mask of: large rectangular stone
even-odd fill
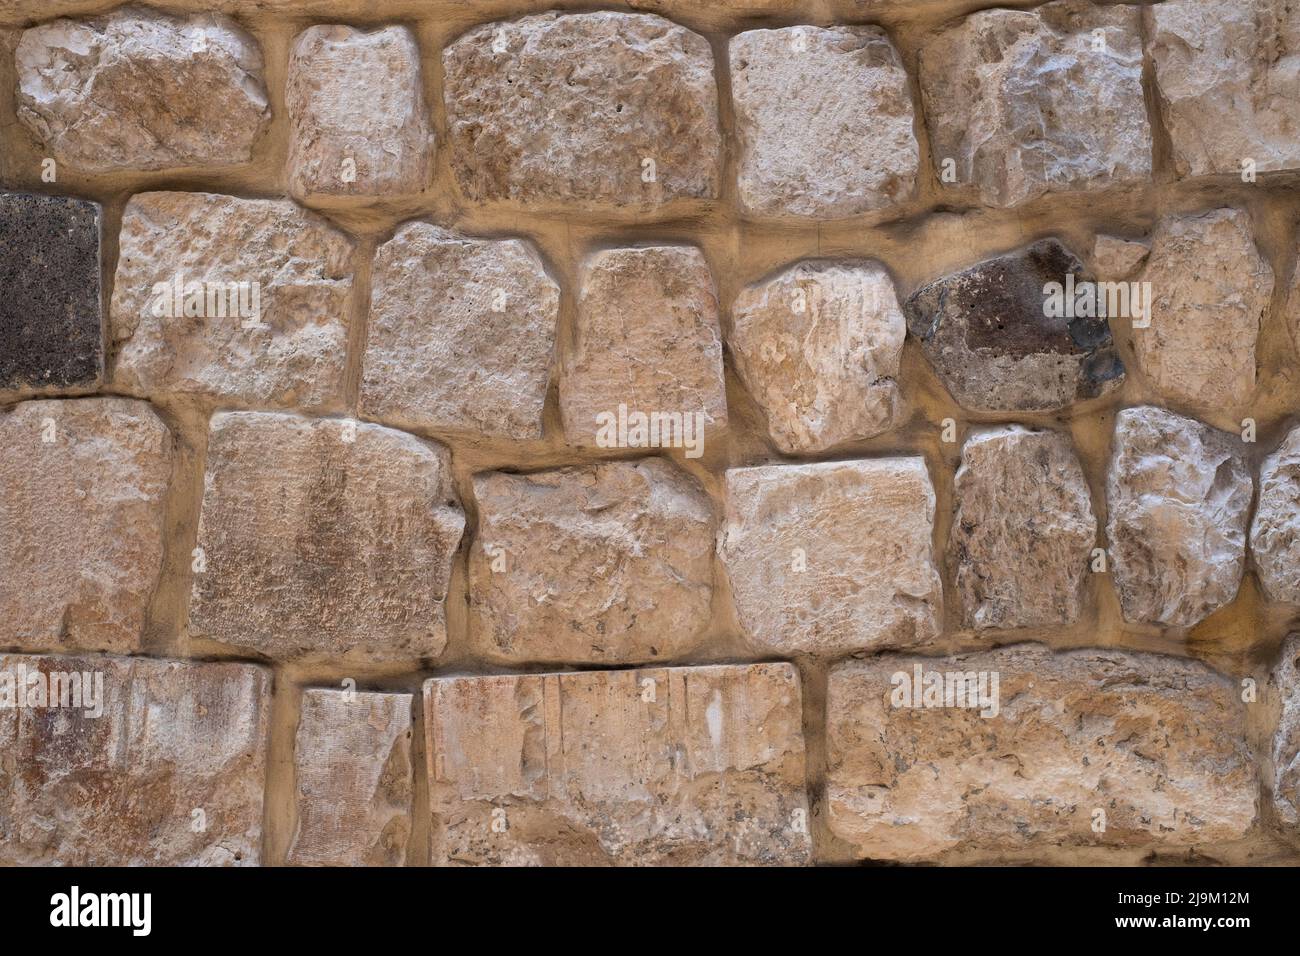
[[[827,705],[829,826],[864,858],[901,861],[936,860],[950,854],[1048,853],[1062,847],[1167,848],[1236,840],[1249,832],[1256,817],[1257,781],[1246,733],[1246,711],[1234,682],[1196,661],[1161,655],[1090,649],[1055,654],[1038,645],[1018,645],[991,652],[944,658],[886,656],[840,664],[831,670]],[[942,677],[943,691],[930,685]]]
[[[99,866],[157,865],[256,865],[260,860],[271,676],[265,668],[241,663],[196,663],[135,658],[0,655],[0,809],[0,864]]]
[[[451,479],[447,449],[411,435],[371,424],[337,419],[313,419],[279,413],[231,412],[215,415],[211,424],[190,614],[191,632],[278,658],[319,657],[387,661],[437,657],[446,645],[445,602],[453,558],[465,523]]]
[[[27,401],[0,411],[0,644],[31,650],[62,648],[127,652],[139,649],[147,611],[162,568],[165,505],[172,467],[173,440],[167,425],[143,402],[115,397]]]
[[[434,679],[423,685],[432,822],[432,857],[435,864],[593,865],[802,863],[810,850],[798,672],[790,664],[768,664]]]
[[[70,388],[94,388],[101,380],[103,364],[100,243],[101,239],[100,207],[96,203],[65,197],[3,192],[0,196],[0,390]]]
[[[297,814],[295,834],[287,855],[290,865],[401,865],[405,861],[411,826],[412,775],[411,752],[411,694],[309,689],[303,692],[294,756],[297,793]]]

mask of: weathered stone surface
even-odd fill
[[[175,167],[232,165],[250,161],[255,142],[270,119],[260,46],[230,18],[211,13],[179,18],[137,7],[127,7],[88,21],[58,20],[24,31],[16,49],[18,80],[17,117],[61,162],[96,174],[121,169],[155,170]]]
[[[222,413],[212,417],[198,543],[205,556],[206,570],[195,574],[190,613],[191,632],[279,658],[350,654],[359,659],[385,661],[438,656],[446,644],[444,605],[452,560],[462,534],[464,518],[452,486],[447,450],[411,435],[370,424],[269,413]]]
[[[666,660],[694,648],[708,622],[712,589],[715,520],[709,499],[695,481],[661,458],[613,462],[520,475],[491,472],[473,477],[479,524],[469,555],[470,632],[478,651],[502,661],[632,663]]]
[[[442,55],[452,172],[462,193],[472,201],[512,201],[535,207],[652,208],[677,199],[710,199],[718,196],[721,147],[711,47],[703,37],[657,16],[604,11],[569,15],[549,13],[475,27],[447,47]]]
[[[1280,699],[1281,709],[1280,721],[1273,738],[1272,757],[1274,776],[1272,783],[1273,804],[1280,820],[1291,826],[1300,825],[1300,636],[1293,634],[1282,645],[1280,658],[1273,672],[1273,682]]]
[[[233,663],[203,663],[110,657],[11,656],[0,657],[0,696],[6,684],[18,692],[51,691],[57,679],[61,692],[48,695],[40,708],[0,706],[0,817],[0,864],[95,866],[256,865],[260,860],[264,783],[272,677],[263,667]],[[61,706],[48,706],[52,696]]]
[[[352,242],[320,218],[287,201],[253,200],[203,193],[157,192],[132,196],[124,213],[111,312],[116,361],[113,381],[135,393],[182,392],[261,405],[329,408],[341,403],[352,292]]]
[[[682,865],[799,864],[809,857],[800,685],[796,669],[787,663],[436,679],[423,685],[434,864],[575,865]]]
[[[411,828],[412,775],[411,752],[412,723],[410,694],[372,693],[308,689],[303,692],[294,754],[297,794],[297,823],[286,861],[292,865],[319,865],[388,866],[404,864]]]
[[[100,383],[103,367],[100,242],[100,208],[97,204],[72,198],[19,193],[0,193],[0,390],[94,387]]]
[[[942,589],[932,550],[935,497],[923,458],[898,458],[730,469],[726,474],[726,526],[718,549],[728,573],[740,622],[754,645],[779,653],[836,654],[854,650],[913,646],[934,637],[940,629]]]
[[[703,453],[702,441],[726,426],[727,414],[717,298],[708,265],[698,248],[684,246],[654,246],[604,250],[587,260],[581,273],[575,341],[561,363],[559,398],[566,442],[573,445],[619,447],[603,424],[624,405],[629,413],[681,415],[683,428],[673,427],[671,442],[660,428],[659,447],[683,447],[692,458]],[[689,448],[685,427],[701,425],[693,433],[701,448]],[[628,447],[650,447],[656,443],[651,436],[638,446],[633,435],[624,444]]]
[[[732,93],[741,152],[738,164],[738,195],[744,210],[755,215],[842,218],[906,201],[914,193],[919,159],[908,80],[901,59],[886,33],[877,26],[794,27],[749,31],[732,38],[729,47]]]
[[[848,441],[872,437],[894,428],[905,416],[905,404],[897,380],[906,327],[888,271],[876,261],[842,262],[804,261],[769,280],[740,291],[732,310],[732,329],[728,341],[739,376],[766,416],[769,433],[776,446],[785,454],[815,453]]]
[[[131,651],[139,648],[147,609],[161,570],[165,499],[171,475],[172,439],[168,428],[146,404],[118,397],[24,402],[0,412],[0,600],[0,644],[35,650],[56,646],[88,650]]]
[[[1167,399],[1215,410],[1239,406],[1250,400],[1256,384],[1256,340],[1272,294],[1274,278],[1271,268],[1255,247],[1249,217],[1244,211],[1226,208],[1195,215],[1169,217],[1160,222],[1153,236],[1151,252],[1138,280],[1150,283],[1152,304],[1149,327],[1133,329],[1133,345],[1141,371]]]
[[[1087,480],[1067,437],[1056,432],[1031,430],[1015,425],[973,433],[966,441],[955,479],[955,514],[949,544],[965,625],[976,629],[1031,627],[1072,624],[1079,618],[1083,595],[1083,585],[1097,531]]]
[[[463,430],[485,436],[518,439],[540,439],[559,307],[559,290],[530,244],[520,240],[490,241],[459,236],[423,222],[407,224],[377,251],[372,280],[371,307],[360,399],[363,415],[409,428]]]
[[[987,653],[948,658],[887,656],[840,664],[831,670],[827,697],[829,826],[864,858],[903,861],[932,860],[953,852],[984,854],[1089,846],[1125,848],[1175,847],[1234,840],[1246,834],[1255,820],[1257,791],[1246,730],[1245,708],[1232,681],[1197,662],[1159,655],[1088,649],[1054,655],[1036,645],[1018,645]],[[984,673],[993,707],[909,705],[902,692],[916,683],[917,667],[923,674],[962,675],[973,691]]]
[[[1114,581],[1125,620],[1190,628],[1236,596],[1244,566],[1247,516],[1253,492],[1252,480],[1236,437],[1159,408],[1146,406],[1122,410],[1116,417],[1113,453],[1107,483],[1109,518],[1107,529]]]
[[[1181,175],[1241,174],[1244,160],[1253,160],[1255,172],[1300,168],[1300,75],[1295,64],[1300,52],[1300,21],[1293,0],[1168,0],[1145,9],[1148,50],[1154,64],[1160,105],[1171,140],[1175,165]]]
[[[935,167],[942,173],[945,160],[951,160],[958,186],[973,186],[984,204],[1009,207],[1050,193],[1097,190],[1151,179],[1151,138],[1142,85],[1143,56],[1138,8],[1064,0],[1026,11],[995,9],[976,12],[923,44],[919,57],[919,78]]]
[[[1070,274],[1076,284],[1090,281],[1077,257],[1055,239],[1046,239],[1012,253],[995,257],[922,286],[903,305],[909,328],[950,393],[962,406],[979,411],[1050,411],[1105,394],[1121,384],[1125,369],[1114,348],[1108,323],[1105,317],[1054,315],[1045,287],[1050,283],[1065,285]]]
[[[428,183],[433,144],[428,113],[423,103],[419,47],[408,27],[396,26],[365,32],[344,25],[316,25],[298,35],[291,52],[286,83],[286,107],[290,118],[289,185],[292,195],[314,204],[342,196],[387,197],[419,193]]]
[[[1146,259],[1150,251],[1150,244],[1107,235],[1099,234],[1095,238],[1090,264],[1094,271],[1102,281],[1118,281],[1129,277]]]
[[[1261,465],[1259,497],[1250,533],[1250,547],[1260,585],[1269,600],[1300,606],[1300,427],[1289,432],[1280,445]]]

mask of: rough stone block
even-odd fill
[[[211,423],[198,542],[205,569],[194,574],[189,624],[193,633],[279,658],[347,655],[367,662],[437,657],[447,643],[444,606],[452,562],[465,522],[451,482],[448,452],[411,435],[370,424],[269,413],[235,412],[215,415]]]
[[[165,503],[172,470],[172,437],[168,428],[144,402],[108,397],[24,402],[0,412],[0,600],[0,644],[38,651],[57,646],[85,650],[133,651],[140,647],[146,615],[162,566]]]
[[[434,679],[424,689],[434,864],[527,865],[688,865],[797,864],[807,861],[810,852],[799,678],[791,664],[769,664]]]

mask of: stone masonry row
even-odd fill
[[[469,633],[476,655],[497,663],[622,664],[671,661],[698,649],[710,622],[715,548],[728,576],[742,634],[757,653],[824,656],[924,646],[941,635],[943,590],[934,549],[936,494],[922,456],[737,467],[725,472],[726,514],[721,523],[699,482],[665,459],[655,456],[522,473],[482,472],[472,478],[477,527],[468,545]],[[948,545],[963,626],[976,631],[1062,627],[1079,622],[1088,572],[1110,571],[1126,621],[1188,629],[1236,598],[1250,547],[1263,592],[1281,604],[1300,605],[1300,430],[1294,430],[1262,466],[1258,507],[1249,523],[1254,484],[1238,438],[1155,406],[1120,411],[1106,486],[1109,550],[1101,548],[1088,485],[1069,440],[1059,432],[1015,425],[975,430],[963,446]],[[372,423],[267,412],[222,412],[211,420],[196,548],[190,566],[189,633],[277,660],[337,658],[411,663],[438,658],[446,646],[445,601],[467,519],[451,480],[449,451],[438,443]],[[175,441],[166,424],[143,401],[107,397],[23,401],[0,414],[0,606],[10,647],[136,652],[164,557],[163,525]]]
[[[945,26],[920,48],[916,78],[910,78],[889,35],[878,26],[796,26],[740,32],[728,42],[723,63],[737,127],[736,194],[741,209],[755,217],[844,218],[883,209],[912,197],[922,168],[913,103],[922,109],[934,171],[952,192],[991,206],[1012,206],[1044,195],[1138,185],[1151,181],[1153,136],[1141,77],[1150,64],[1176,168],[1185,177],[1300,169],[1300,103],[1290,62],[1300,49],[1292,0],[1174,0],[1138,7],[1061,0],[1029,10],[984,9]],[[467,201],[564,210],[654,209],[675,202],[721,199],[723,145],[714,52],[705,37],[656,15],[607,11],[567,14],[555,11],[473,26],[439,52],[450,164],[457,189]],[[218,167],[248,163],[272,114],[259,42],[235,21],[216,13],[178,17],[130,6],[89,20],[55,20],[25,30],[17,46],[18,119],[56,161],[87,172]],[[366,30],[327,24],[307,27],[293,41],[283,95],[290,126],[288,184],[294,198],[318,206],[419,194],[429,187],[434,139],[415,34],[405,25]]]
[[[567,673],[435,678],[422,684],[422,722],[412,720],[413,695],[306,688],[294,745],[296,822],[287,863],[402,865],[413,833],[414,734],[422,731],[427,776],[430,856],[434,864],[801,864],[813,860],[799,675],[789,663],[763,663]],[[864,858],[897,861],[941,859],[949,852],[1011,853],[1050,846],[1167,849],[1240,840],[1256,826],[1261,796],[1246,731],[1247,695],[1233,682],[1196,661],[1103,649],[1054,652],[1023,644],[952,658],[878,657],[841,663],[830,670],[827,718],[829,828]],[[272,675],[261,666],[118,657],[0,656],[0,673],[19,675],[31,706],[0,708],[0,735],[11,743],[0,755],[0,863],[257,865],[260,859]],[[1300,802],[1300,640],[1291,639],[1272,678],[1285,700],[1272,748],[1272,814],[1294,827]],[[45,699],[95,675],[104,683],[103,713],[44,709]],[[954,672],[971,694],[970,706],[951,706]]]
[[[628,426],[628,414],[670,416],[676,445],[696,454],[727,425],[723,341],[741,381],[763,413],[771,443],[786,455],[814,454],[885,433],[907,421],[911,411],[899,377],[904,340],[910,333],[955,401],[974,412],[1048,412],[1111,393],[1130,375],[1113,344],[1110,318],[1130,321],[1133,351],[1141,378],[1165,401],[1195,410],[1248,413],[1257,391],[1257,341],[1274,299],[1274,270],[1257,249],[1248,212],[1227,207],[1165,217],[1145,241],[1099,235],[1086,264],[1059,240],[1048,238],[920,285],[901,305],[888,269],[874,260],[804,259],[738,292],[724,336],[716,282],[703,252],[689,243],[592,249],[579,269],[574,339],[556,353],[561,290],[529,240],[472,238],[423,221],[406,222],[374,254],[359,398],[360,415],[399,428],[509,440],[541,439],[546,396],[555,367],[564,440],[585,448],[670,446]],[[0,193],[0,247],[9,257],[0,306],[0,394],[113,386],[135,395],[184,394],[236,406],[342,412],[354,291],[355,242],[322,218],[287,200],[247,199],[200,192],[145,192],[126,204],[106,331],[100,303],[100,211],[96,204],[66,197]],[[1052,314],[1043,292],[1051,286],[1109,291],[1061,303],[1079,313]],[[1300,330],[1300,268],[1281,306],[1289,329]]]

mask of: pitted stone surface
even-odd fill
[[[153,192],[132,196],[124,212],[112,306],[112,333],[116,354],[114,382],[138,394],[180,392],[256,405],[332,408],[341,403],[352,290],[352,241],[321,218],[287,201],[253,200],[205,193]]]
[[[1009,426],[976,432],[965,443],[955,479],[955,512],[949,545],[965,625],[976,629],[1032,627],[1073,624],[1080,617],[1084,580],[1097,531],[1087,481],[1069,440],[1060,433]]]
[[[1259,495],[1250,534],[1250,547],[1260,585],[1269,600],[1300,606],[1300,427],[1290,431],[1276,450],[1267,457],[1261,465]]]
[[[844,218],[910,200],[915,189],[919,158],[908,78],[898,53],[885,31],[875,26],[796,27],[749,31],[732,38],[729,45],[732,93],[741,152],[738,167],[738,199],[748,213],[765,216]]]
[[[1170,136],[1176,168],[1183,175],[1242,174],[1244,161],[1252,160],[1256,173],[1300,168],[1300,73],[1295,66],[1300,53],[1300,18],[1293,0],[1169,0],[1145,8],[1146,34],[1165,126]]]
[[[460,430],[483,436],[523,440],[542,438],[542,421],[559,309],[559,289],[530,243],[520,240],[490,241],[463,237],[425,223],[411,223],[378,249],[372,277],[371,307],[360,400],[363,415],[406,428]]]
[[[1241,210],[1223,208],[1200,214],[1168,217],[1160,222],[1153,236],[1151,252],[1137,280],[1150,283],[1152,304],[1149,328],[1134,327],[1132,340],[1140,369],[1156,389],[1170,400],[1216,411],[1245,405],[1254,393],[1256,378],[1256,341],[1273,292],[1273,270],[1256,249],[1249,216]]]
[[[433,679],[423,685],[434,865],[669,865],[800,864],[810,856],[799,676],[793,665],[766,664]]]
[[[938,634],[941,624],[942,587],[932,551],[935,494],[921,457],[736,468],[726,472],[726,523],[718,549],[729,576],[737,613],[748,638],[765,652],[826,654],[922,644]]]
[[[291,125],[288,165],[290,193],[307,202],[327,202],[336,197],[384,198],[421,192],[428,182],[433,145],[429,117],[422,95],[419,47],[410,29],[398,25],[367,32],[341,25],[317,25],[298,34],[290,54],[285,97]]]
[[[604,250],[592,256],[582,268],[574,345],[562,358],[559,397],[565,437],[568,444],[592,447],[678,447],[693,458],[703,454],[703,444],[726,426],[727,414],[717,296],[708,264],[698,248],[683,246],[652,246]],[[629,414],[679,416],[683,426],[657,427],[658,440],[649,432],[638,445],[636,432],[606,426],[625,417],[620,406]]]
[[[906,328],[891,278],[883,266],[875,262],[803,261],[770,280],[741,290],[732,308],[732,331],[727,339],[740,377],[765,414],[771,439],[784,454],[817,453],[845,442],[872,437],[894,428],[905,416],[905,402],[897,381]]]
[[[98,204],[72,198],[19,193],[0,193],[0,390],[93,388],[99,384],[103,370],[101,282],[101,213]]]
[[[0,411],[0,599],[0,644],[33,650],[60,648],[125,652],[140,649],[147,611],[162,568],[165,504],[172,473],[173,438],[167,426],[146,404],[128,399],[109,397],[25,402]]]
[[[710,501],[695,481],[661,458],[629,462],[613,462],[527,474],[483,473],[473,479],[480,523],[469,553],[470,633],[476,649],[494,659],[510,662],[632,663],[665,660],[693,649],[709,621],[713,576],[714,517]]]
[[[193,575],[190,632],[278,658],[348,655],[363,661],[405,661],[439,656],[446,643],[444,604],[453,560],[465,520],[451,484],[448,451],[404,433],[365,423],[268,413],[231,412],[212,417],[198,539],[205,569]]]
[[[1142,85],[1143,57],[1139,8],[1129,6],[1101,6],[1079,0],[1063,0],[1025,11],[994,9],[975,12],[923,44],[919,57],[919,79],[935,167],[941,172],[948,161],[958,186],[974,188],[983,204],[1002,207],[1013,206],[1050,193],[1090,191],[1150,181],[1152,140]]]
[[[271,118],[258,43],[229,17],[207,13],[180,18],[138,7],[126,7],[92,20],[55,20],[24,31],[16,49],[18,120],[63,163],[95,174],[124,169],[151,170],[197,166],[224,166],[251,161],[254,145]]]
[[[79,866],[248,866],[260,863],[272,677],[263,667],[236,663],[201,663],[107,656],[71,657],[0,655],[0,702],[7,686],[15,692],[26,682],[29,705],[35,692],[47,693],[40,707],[0,706],[0,814],[0,864]]]
[[[908,327],[953,398],[966,408],[981,411],[1050,411],[1105,394],[1123,382],[1124,366],[1115,351],[1107,318],[1055,310],[1044,290],[1051,282],[1061,285],[1063,294],[1071,275],[1076,285],[1090,280],[1077,257],[1056,239],[1046,239],[1015,252],[995,257],[922,286],[904,304]]]
[[[1146,406],[1126,409],[1117,414],[1112,457],[1107,482],[1109,517],[1107,531],[1114,583],[1125,620],[1189,628],[1235,598],[1244,567],[1247,518],[1254,488],[1239,441],[1233,436],[1165,410]]]
[[[1240,839],[1250,830],[1256,815],[1257,788],[1246,731],[1246,711],[1235,682],[1197,662],[1158,655],[1091,649],[1056,654],[1036,645],[1018,645],[992,652],[949,658],[887,656],[840,664],[831,670],[827,703],[829,824],[835,835],[853,844],[861,858],[897,861],[935,860],[956,852],[990,856],[1088,846],[1174,848]],[[939,706],[947,691],[924,693],[930,676],[963,678],[985,706],[962,706],[957,692],[949,698],[956,706]],[[903,693],[916,687],[919,670],[921,695]]]
[[[410,694],[307,689],[303,692],[294,755],[297,796],[297,824],[286,861],[291,865],[391,866],[404,864],[411,830],[412,773],[411,754],[412,720]]]
[[[475,202],[512,201],[529,207],[629,208],[652,209],[677,199],[715,199],[719,191],[721,147],[712,51],[704,37],[654,15],[602,11],[576,14],[548,13],[474,27],[447,47],[442,55],[452,172],[463,195]]]

